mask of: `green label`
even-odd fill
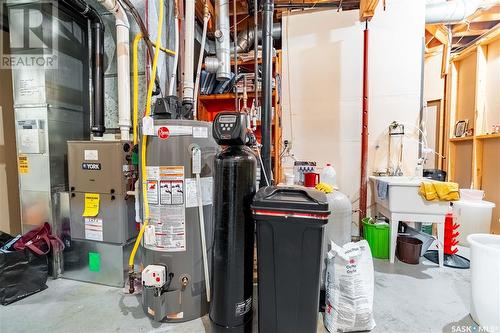
[[[89,257],[89,270],[92,272],[99,272],[100,270],[100,254],[95,252],[90,252],[88,253]]]

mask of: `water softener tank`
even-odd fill
[[[139,170],[147,175],[147,198],[150,209],[150,221],[145,230],[142,245],[142,261],[145,268],[142,273],[142,304],[145,313],[157,321],[175,322],[192,320],[204,316],[209,310],[206,287],[209,274],[205,269],[202,247],[200,220],[204,223],[206,242],[206,248],[210,251],[213,237],[212,208],[214,158],[219,149],[212,136],[211,124],[203,121],[181,120],[154,117],[154,126],[149,129],[146,150],[146,168]],[[199,209],[200,201],[203,208]],[[199,218],[202,211],[203,219]],[[211,258],[210,253],[205,258]]]
[[[253,198],[256,191],[256,174],[257,162],[253,153],[248,147],[244,146],[246,138],[246,117],[243,113],[223,112],[218,114],[214,121],[213,130],[214,137],[220,145],[227,147],[215,157],[214,196],[214,233],[212,283],[212,293],[210,309],[210,317],[213,332],[251,332],[252,326],[253,266],[254,250],[254,224],[250,207]]]

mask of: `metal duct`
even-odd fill
[[[262,131],[261,129],[262,145],[261,154],[263,167],[261,171],[261,186],[272,185],[270,184],[266,184],[266,174],[268,179],[272,179],[271,151],[272,123],[272,60],[273,38],[272,34],[273,28],[273,22],[274,0],[265,0],[263,4],[263,40],[262,61],[263,65],[262,84],[262,114],[261,119]]]
[[[92,120],[91,131],[95,137],[102,137],[105,131],[104,112],[104,72],[103,65],[104,43],[104,25],[102,19],[95,9],[82,0],[63,0],[64,3],[84,17],[91,21],[92,41],[92,71],[93,101]]]
[[[250,48],[254,43],[255,37],[255,30],[257,30],[257,41],[262,41],[262,28],[255,29],[251,26],[242,31],[238,34],[237,41],[237,52],[240,53],[248,52]],[[281,23],[273,23],[272,35],[273,39],[280,39],[282,31],[281,28]]]
[[[230,46],[230,34],[229,11],[229,0],[216,0],[215,6],[216,16],[216,29],[215,33],[216,41],[216,52],[218,60],[217,80],[224,81],[231,79],[230,57],[231,53]]]
[[[426,16],[425,23],[428,24],[449,23],[460,22],[476,12],[481,6],[483,1],[479,0],[451,0],[449,1],[437,2],[431,1],[426,4]]]
[[[98,2],[114,15],[115,19],[117,43],[116,41],[117,63],[118,85],[118,103],[119,123],[121,138],[124,141],[130,141],[131,116],[130,87],[130,50],[129,33],[130,25],[125,10],[117,0],[98,0]]]

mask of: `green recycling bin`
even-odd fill
[[[367,217],[362,220],[364,233],[364,237],[367,241],[370,247],[372,254],[373,258],[384,259],[389,259],[390,232],[390,228],[388,224],[374,224],[370,223],[371,218]]]

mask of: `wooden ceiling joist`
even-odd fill
[[[379,0],[361,0],[360,3],[359,14],[360,12],[360,21],[364,22],[365,21],[370,21],[373,17],[375,13],[375,10],[379,2]]]

